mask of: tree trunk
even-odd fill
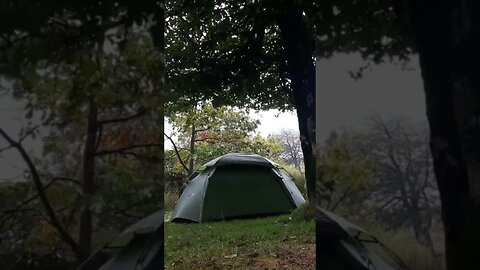
[[[313,55],[313,38],[307,34],[307,28],[303,16],[303,12],[294,0],[290,0],[283,4],[285,12],[277,17],[277,22],[281,31],[281,36],[287,59],[288,69],[290,76],[295,106],[298,118],[301,144],[304,158],[305,173],[307,188],[307,195],[310,203],[315,203],[315,192],[316,170],[314,153],[315,152],[315,69]]]
[[[480,264],[480,258],[476,251],[480,238],[480,201],[478,165],[480,161],[480,127],[478,119],[480,109],[478,63],[480,63],[478,38],[479,34],[479,23],[477,14],[480,10],[478,1],[459,1],[455,3],[445,1],[411,1],[411,20],[419,54],[427,106],[427,115],[431,131],[430,142],[435,173],[442,201],[442,215],[445,231],[447,269],[476,269]],[[458,28],[452,24],[455,14],[460,15],[463,20],[456,20],[460,24]],[[467,8],[460,10],[459,2]]]
[[[89,105],[86,141],[84,151],[83,174],[83,184],[82,189],[83,195],[88,199],[84,209],[81,212],[80,220],[79,243],[80,248],[82,251],[82,260],[90,255],[93,229],[93,214],[91,208],[91,204],[89,201],[95,192],[95,183],[94,179],[95,175],[95,155],[97,135],[97,128],[98,126],[97,121],[98,107],[92,97],[89,103]]]
[[[149,30],[152,37],[153,43],[156,49],[157,53],[161,54],[161,60],[158,64],[161,70],[157,77],[155,92],[157,92],[159,97],[158,108],[156,117],[159,121],[161,125],[159,132],[162,135],[159,140],[163,145],[163,136],[165,129],[164,123],[165,109],[165,74],[164,70],[165,48],[165,0],[157,1],[157,8],[153,12],[152,20],[156,23],[153,23]],[[164,145],[160,148],[159,153],[160,160],[158,166],[160,166],[159,179],[158,183],[161,190],[165,190],[165,156]],[[162,208],[164,200],[163,196],[164,192],[161,192],[162,196]]]
[[[188,171],[188,175],[189,175],[193,174],[194,170],[194,164],[195,146],[196,132],[195,128],[196,128],[194,123],[192,123],[191,128],[190,147],[190,157]]]
[[[417,202],[412,202],[412,204],[410,208],[410,217],[413,227],[416,240],[421,244],[427,247],[431,250],[432,250],[433,245],[431,237],[429,230],[430,227],[428,222],[426,222],[422,216],[420,209]]]

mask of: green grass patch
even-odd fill
[[[351,211],[349,212],[345,209],[339,209],[340,215],[341,215],[364,229],[369,233],[376,237],[391,249],[409,266],[411,270],[442,270],[446,269],[445,263],[445,259],[442,248],[436,247],[439,255],[433,255],[431,250],[427,247],[417,242],[412,231],[405,228],[393,229],[388,229],[381,224],[371,219],[362,218],[354,215],[355,209],[346,209]],[[432,232],[432,236],[437,247],[441,239],[435,239],[443,232],[438,231]],[[375,248],[374,251],[379,255],[388,261],[388,257],[379,249]],[[361,209],[365,211],[370,211],[367,209]],[[373,247],[375,245],[368,245],[369,247]]]
[[[446,269],[445,262],[445,257],[442,255],[434,256],[429,248],[418,243],[413,237],[411,232],[404,230],[387,230],[378,226],[368,226],[368,232],[376,236],[385,244],[390,248],[409,266],[411,270],[442,270]],[[378,255],[382,255],[379,251]]]
[[[315,222],[293,221],[289,215],[274,217],[228,221],[222,222],[195,224],[177,224],[166,222],[165,227],[165,269],[294,269],[315,269]]]

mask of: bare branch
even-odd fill
[[[181,157],[178,149],[175,143],[171,137],[164,133],[164,136],[167,137],[172,144],[174,148],[176,155],[179,160],[179,161],[184,169],[188,172],[189,172],[189,168],[186,165]]]
[[[23,136],[19,139],[18,143],[20,144],[29,136],[33,134],[34,134],[34,133],[39,127],[39,125],[35,125],[35,126],[25,131],[25,135],[24,133]]]
[[[346,199],[351,195],[353,194],[353,192],[346,190],[348,191],[345,191],[343,195],[330,207],[329,208],[328,210],[331,211],[335,211],[336,208]]]

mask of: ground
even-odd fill
[[[315,222],[292,221],[288,215],[274,217],[223,222],[196,224],[177,224],[166,222],[165,229],[165,269],[169,270],[178,269],[264,269],[315,269]]]

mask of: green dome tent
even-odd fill
[[[231,153],[217,158],[208,162],[202,167],[188,184],[179,199],[171,215],[171,222],[205,222],[250,217],[288,213],[306,201],[291,178],[279,169],[278,164],[258,155]]]

